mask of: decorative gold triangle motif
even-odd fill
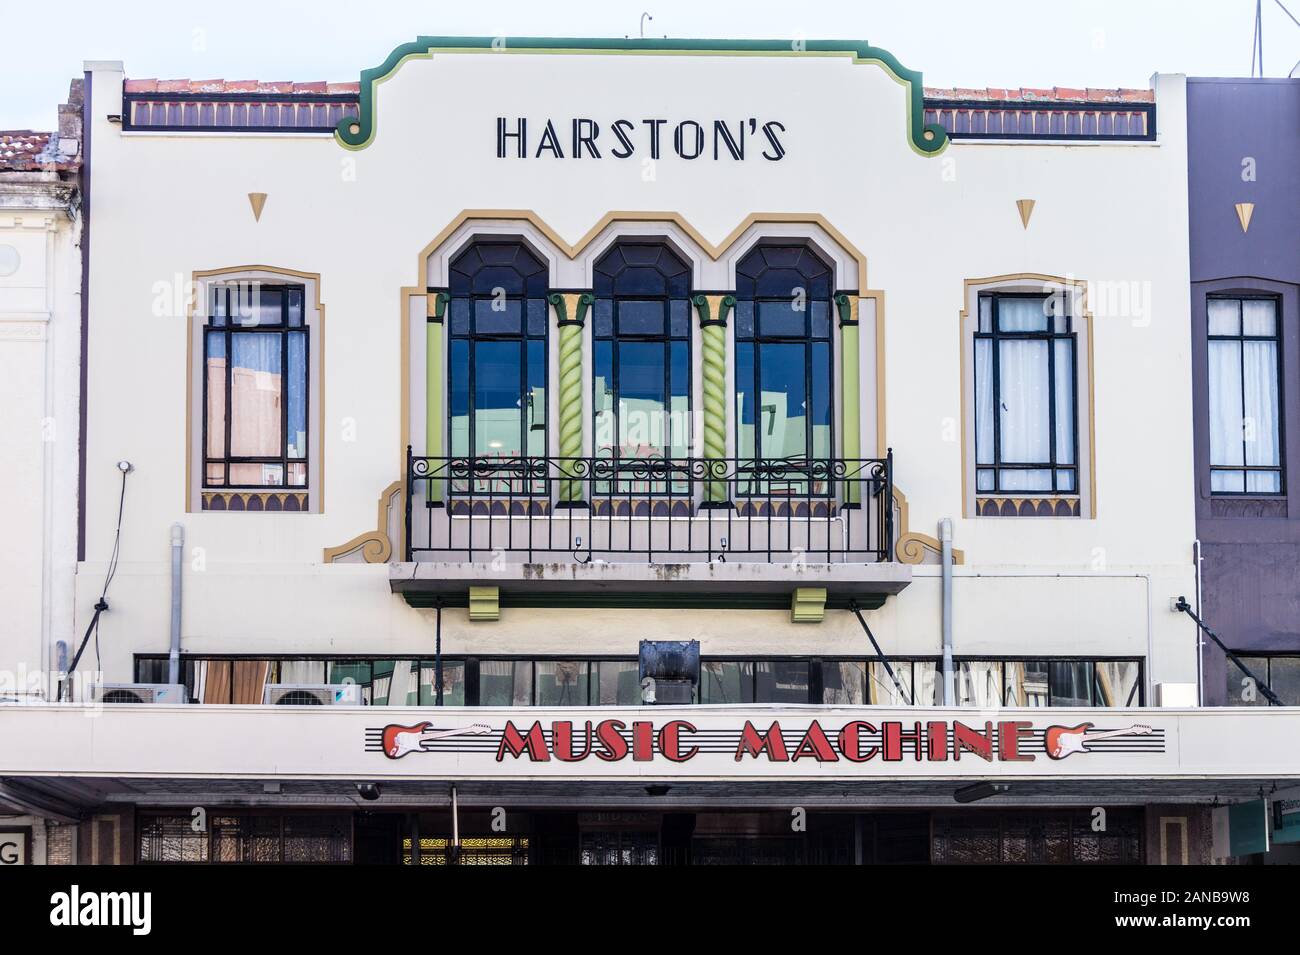
[[[267,193],[249,193],[248,198],[256,221],[260,221],[260,218],[267,199]]]
[[[1024,228],[1027,229],[1035,204],[1035,200],[1031,199],[1020,199],[1015,202]]]
[[[1247,232],[1252,218],[1255,203],[1243,202],[1235,204],[1235,210],[1243,233]]]

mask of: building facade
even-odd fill
[[[931,90],[883,49],[841,42],[422,39],[400,47],[356,84],[137,81],[116,64],[89,64],[86,124],[95,247],[88,259],[84,538],[76,575],[76,625],[97,639],[65,686],[77,703],[14,710],[9,790],[81,824],[87,861],[575,862],[1192,862],[1211,858],[1211,804],[1243,801],[1300,776],[1300,765],[1268,744],[1296,727],[1294,711],[1198,709],[1199,631],[1172,603],[1197,592],[1199,419],[1194,412],[1197,261],[1188,259],[1188,80],[1158,74],[1149,90]],[[699,641],[695,685],[674,705],[671,682],[643,683],[641,641]],[[185,705],[112,705],[148,691],[112,685],[185,686]]]
[[[73,638],[79,478],[83,207],[80,186],[82,81],[71,85],[68,102],[58,107],[59,127],[53,131],[0,130],[0,370],[0,447],[0,523],[10,544],[0,558],[0,700],[10,703],[44,698],[51,674],[67,666]],[[24,813],[15,817],[0,816],[0,863],[46,857],[47,830],[39,814]],[[69,858],[73,830],[66,826],[54,834],[49,856]]]
[[[1298,293],[1300,289],[1300,145],[1294,136],[1272,135],[1300,118],[1300,85],[1292,80],[1188,79],[1190,243],[1198,537],[1201,549],[1202,603],[1207,621],[1260,681],[1264,681],[1289,705],[1300,705],[1300,610],[1294,585],[1300,568],[1299,504],[1287,473],[1294,474],[1300,454],[1300,390],[1293,385],[1300,356]],[[1205,701],[1212,705],[1259,705],[1267,702],[1248,677],[1211,643],[1205,649]],[[1241,310],[1240,324],[1228,313]]]

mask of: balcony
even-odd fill
[[[391,565],[390,584],[414,606],[464,606],[474,588],[494,588],[504,606],[611,605],[788,607],[799,588],[811,588],[827,607],[858,600],[864,607],[876,606],[911,580],[907,568],[895,562],[892,459],[800,459],[552,457],[421,457],[408,453],[404,506],[404,562]]]

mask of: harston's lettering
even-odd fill
[[[939,762],[975,758],[987,761],[1033,761],[1035,756],[1024,748],[1033,736],[1030,721],[987,721],[980,727],[953,721],[884,721],[877,724],[857,719],[828,730],[815,720],[803,729],[785,732],[777,720],[762,728],[747,720],[739,731],[709,733],[709,743],[728,747],[737,762],[752,759],[793,763],[805,759],[820,762],[902,762]],[[702,739],[695,725],[685,720],[671,720],[659,725],[649,721],[608,720],[597,722],[553,721],[548,732],[539,721],[524,729],[507,720],[496,755],[498,763],[510,757],[538,762],[577,762],[592,758],[612,763],[626,759],[650,761],[658,758],[685,763],[701,752]]]
[[[657,159],[671,154],[685,160],[702,159],[740,161],[757,157],[773,162],[783,159],[787,151],[782,138],[787,128],[781,121],[754,118],[702,121],[688,119],[675,122],[666,118],[616,119],[603,125],[590,117],[565,120],[496,117],[496,158],[602,159],[608,156],[617,159],[646,158]]]

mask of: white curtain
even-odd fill
[[[1000,459],[1007,462],[1042,462],[1050,459],[1050,423],[1049,346],[1046,341],[1026,340],[1004,340],[999,343],[1000,406],[998,410],[1000,425]],[[1002,471],[1002,484],[1004,490],[1050,490],[1050,476],[1047,472],[1029,471]]]
[[[976,423],[976,462],[981,465],[994,465],[993,416],[992,340],[979,338],[975,343]]]
[[[1269,341],[1246,341],[1244,345],[1243,362],[1245,441],[1246,465],[1278,466],[1279,462],[1278,420],[1278,368],[1276,343]],[[1277,476],[1270,471],[1248,476],[1248,491],[1278,491]]]
[[[1242,420],[1242,381],[1241,344],[1236,341],[1210,341],[1208,348],[1209,376],[1209,410],[1210,454],[1212,466],[1239,466],[1243,464]],[[1240,478],[1234,473],[1215,474],[1214,490],[1229,491],[1241,491]]]

